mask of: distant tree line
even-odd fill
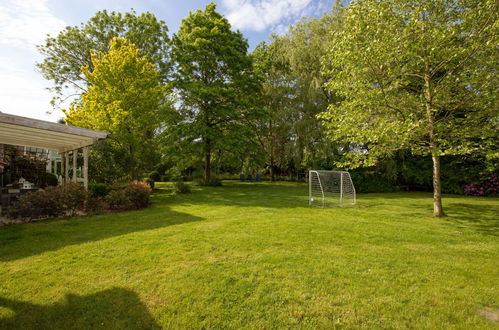
[[[350,169],[365,191],[400,189],[434,189],[434,215],[444,215],[441,199],[442,192],[462,193],[463,184],[497,171],[497,138],[498,120],[497,99],[498,35],[497,2],[490,0],[453,1],[447,0],[430,1],[400,0],[392,1],[358,0],[345,7],[338,4],[320,19],[304,19],[290,27],[285,35],[273,35],[249,53],[247,41],[239,31],[235,31],[212,3],[186,17],[170,39],[166,24],[151,14],[99,12],[87,22],[75,27],[68,27],[38,47],[45,58],[38,66],[45,78],[53,81],[54,107],[70,95],[74,101],[65,110],[67,124],[109,131],[113,137],[93,147],[90,165],[94,180],[105,182],[141,178],[152,173],[158,179],[182,175],[198,175],[208,184],[215,173],[265,172],[273,182],[281,175],[300,180],[309,169]]]

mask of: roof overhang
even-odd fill
[[[98,131],[72,126],[40,120],[8,114],[0,113],[0,144],[5,144],[25,146],[48,149],[60,152],[64,152],[92,145],[100,139],[108,138],[110,134],[106,132]]]

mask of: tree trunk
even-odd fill
[[[271,154],[270,165],[270,170],[271,182],[275,182],[275,176],[274,163],[273,154]]]
[[[427,65],[424,76],[424,95],[426,103],[426,109],[428,125],[429,148],[432,156],[433,166],[433,202],[434,208],[433,215],[437,217],[445,216],[442,205],[440,170],[440,157],[438,154],[437,146],[435,142],[434,120],[433,101],[433,96],[431,86],[431,77],[429,69]]]
[[[130,177],[131,181],[134,181],[138,179],[137,161],[136,160],[134,154],[134,149],[132,145],[130,145],[129,148],[129,152],[131,159],[131,170]]]
[[[271,134],[271,138],[270,161],[270,170],[271,182],[275,182],[274,154],[274,147],[275,137],[273,133],[273,129],[272,120],[270,120],[269,123],[269,129]]]
[[[441,187],[440,170],[440,156],[436,155],[437,154],[432,154],[433,168],[433,201],[434,209],[433,216],[440,217],[445,216],[442,205]]]
[[[204,178],[206,182],[210,182],[209,181],[211,178],[211,151],[210,140],[208,139],[206,139],[205,146],[205,153]]]

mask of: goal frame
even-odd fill
[[[317,179],[319,190],[320,188],[321,205],[319,205],[323,208],[327,206],[326,199],[326,195],[329,191],[332,194],[338,194],[338,202],[336,203],[338,206],[351,205],[356,204],[356,192],[355,187],[352,180],[349,172],[345,171],[337,171],[315,170],[309,170],[309,174],[308,178],[309,184],[309,205],[312,206],[314,205],[314,198],[312,186],[313,186],[313,175],[315,175]],[[332,191],[328,190],[323,186],[327,182],[322,182],[320,173],[325,174],[333,174],[339,175],[339,191]],[[351,202],[347,203],[344,203],[344,194],[345,188],[351,188],[350,195],[351,193]],[[349,182],[349,187],[345,187],[345,181]],[[330,199],[328,197],[328,202]]]

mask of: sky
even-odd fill
[[[210,1],[192,0],[24,0],[0,0],[0,112],[51,121],[56,121],[64,116],[62,112],[51,107],[50,102],[53,95],[46,88],[51,86],[51,82],[44,79],[35,64],[44,60],[37,50],[36,45],[42,44],[47,35],[56,36],[65,26],[74,26],[86,21],[98,11],[102,10],[126,12],[133,8],[139,13],[148,11],[156,15],[158,19],[164,20],[171,34],[176,32],[182,20],[192,11],[204,8]],[[220,0],[216,2],[218,11],[226,16],[234,30],[240,30],[248,40],[251,50],[260,42],[267,39],[271,33],[284,34],[288,26],[304,17],[318,17],[330,10],[334,0]]]

